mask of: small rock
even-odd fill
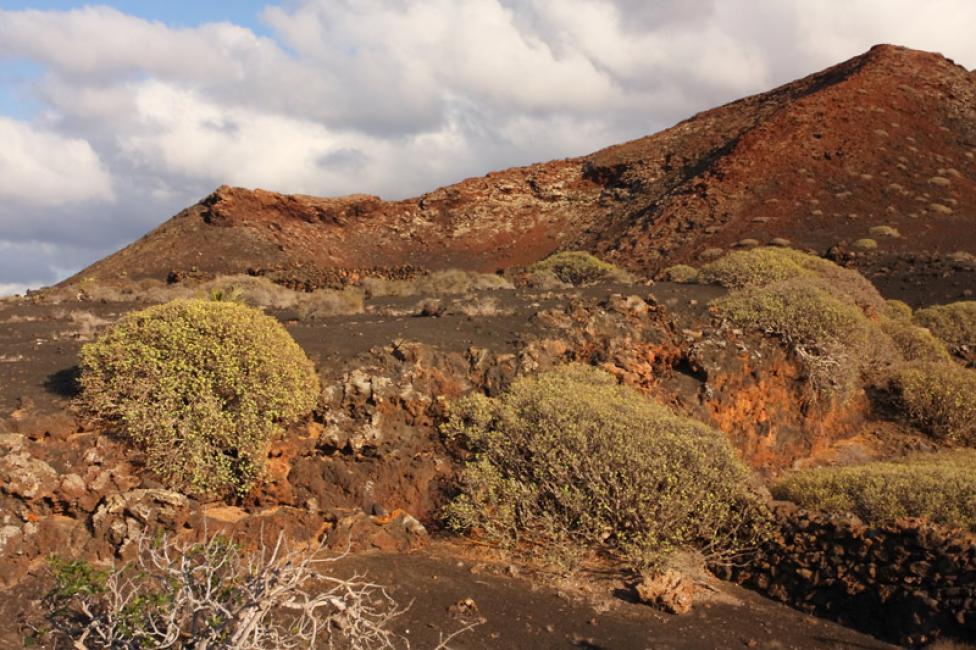
[[[410,515],[405,515],[403,519],[403,525],[405,530],[410,533],[415,535],[422,536],[427,535],[427,530],[417,519]]]
[[[689,612],[694,604],[695,590],[694,582],[688,577],[682,573],[673,569],[668,569],[657,574],[645,576],[641,582],[636,586],[636,594],[642,602],[674,614],[683,614]]]

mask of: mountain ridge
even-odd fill
[[[782,86],[699,113],[663,131],[586,155],[508,169],[462,180],[411,199],[388,201],[369,195],[321,198],[223,186],[122,251],[99,261],[64,283],[70,285],[86,278],[175,279],[196,274],[253,273],[305,288],[346,283],[367,274],[397,275],[454,267],[487,272],[527,264],[559,249],[586,249],[636,271],[652,274],[673,263],[696,263],[732,246],[783,243],[829,255],[871,275],[886,292],[896,294],[922,277],[939,285],[939,298],[963,296],[966,280],[939,278],[955,268],[947,255],[976,252],[976,75],[941,55],[880,44],[864,54]],[[864,252],[852,244],[873,237],[878,249]],[[885,226],[901,236],[871,234]]]

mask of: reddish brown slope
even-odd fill
[[[946,273],[941,256],[954,251],[976,252],[976,76],[939,55],[880,45],[866,54],[783,87],[702,113],[665,131],[583,157],[513,169],[465,181],[409,200],[388,203],[367,195],[322,199],[224,187],[127,248],[73,277],[165,277],[171,272],[261,272],[314,285],[338,280],[368,270],[396,273],[404,267],[494,269],[530,262],[558,248],[587,248],[637,270],[653,272],[673,262],[696,262],[707,249],[727,248],[748,238],[764,243],[779,237],[806,248],[844,256],[851,241],[870,236],[870,227],[888,224],[901,232],[901,238],[873,236],[880,244],[878,252],[849,258],[897,295],[913,282],[927,282],[926,293],[961,294],[975,283],[971,273]]]

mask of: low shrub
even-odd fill
[[[721,433],[695,421],[678,416],[599,370],[572,364],[537,376],[518,378],[505,393],[494,399],[473,393],[454,404],[442,429],[448,440],[470,455],[461,477],[461,493],[447,509],[447,522],[458,531],[479,531],[494,541],[515,546],[520,540],[535,541],[549,549],[597,547],[614,549],[636,568],[656,564],[676,548],[695,547],[717,558],[734,554],[755,541],[765,531],[766,505],[748,485],[748,474]]]
[[[562,281],[576,286],[597,282],[629,282],[634,279],[629,273],[610,263],[603,261],[591,254],[583,251],[564,251],[552,255],[534,264],[529,268],[529,272],[540,271],[551,271]]]
[[[944,305],[940,305],[918,310],[914,317],[917,324],[927,328],[937,337],[954,349],[965,347],[976,350],[976,301],[962,301]]]
[[[882,342],[872,337],[873,325],[857,305],[834,295],[807,277],[798,277],[763,287],[735,291],[713,303],[725,317],[738,326],[778,337],[794,352],[805,369],[816,394],[824,396],[838,395],[844,399],[849,398],[860,383],[861,373],[870,365]]]
[[[87,412],[114,427],[145,449],[147,467],[158,474],[168,486],[200,493],[247,492],[262,473],[268,443],[280,427],[309,413],[318,401],[319,383],[313,365],[283,327],[271,317],[239,303],[196,300],[179,300],[126,314],[99,339],[82,347],[80,361],[81,404]]]
[[[783,337],[788,342],[801,345],[817,345],[829,341],[848,341],[855,343],[865,340],[868,334],[868,320],[860,309],[852,303],[836,297],[817,284],[800,278],[776,283],[760,288],[734,292],[714,303],[733,321],[740,325]]]
[[[706,284],[717,284],[730,288],[756,287],[804,275],[811,275],[810,271],[793,256],[787,253],[787,249],[764,247],[746,250],[737,250],[701,267],[697,277],[699,281]]]
[[[678,264],[667,268],[661,273],[665,280],[676,283],[692,283],[696,281],[698,277],[698,270],[690,265]]]
[[[536,270],[526,273],[521,279],[520,284],[532,289],[551,291],[563,290],[572,288],[572,285],[562,280],[553,272],[549,270]]]
[[[895,319],[885,319],[881,320],[880,326],[882,331],[889,336],[903,357],[907,361],[951,362],[951,358],[945,345],[931,333],[928,329],[914,325],[911,321],[903,318]]]
[[[876,240],[869,238],[863,238],[857,240],[852,243],[852,247],[862,250],[874,250],[878,248],[878,244]]]
[[[418,295],[439,295],[467,293],[471,291],[514,289],[512,283],[501,275],[450,269],[435,272],[406,280],[401,280],[372,277],[364,278],[359,284],[369,297],[384,297],[389,296],[406,297]]]
[[[881,310],[885,301],[871,282],[855,271],[841,267],[831,261],[793,249],[785,248],[764,247],[755,249],[735,251],[711,263],[702,266],[697,281],[708,284],[717,284],[733,289],[759,287],[794,278],[804,278],[817,282],[828,291],[845,294],[863,308]]]
[[[881,314],[883,317],[894,320],[911,320],[913,316],[913,310],[908,304],[900,300],[890,299],[885,301]]]
[[[779,499],[792,501],[804,508],[837,514],[853,513],[870,524],[881,525],[902,517],[922,517],[933,522],[976,532],[976,452],[968,450],[914,456],[900,461],[871,463],[849,467],[812,469],[792,473],[772,487],[772,494]]]
[[[951,363],[915,362],[901,366],[892,373],[889,386],[903,412],[910,422],[932,435],[976,447],[976,372]]]
[[[299,316],[302,320],[315,319],[339,315],[350,315],[363,313],[365,308],[364,301],[364,293],[362,289],[355,287],[347,287],[341,290],[325,289],[318,289],[312,292],[301,295],[297,303]]]

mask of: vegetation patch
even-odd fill
[[[967,347],[976,350],[976,301],[962,301],[943,305],[934,306],[917,311],[914,317],[917,324],[927,328],[937,337],[953,348],[960,348]]]
[[[383,586],[361,580],[361,575],[344,579],[328,573],[329,559],[321,558],[321,547],[290,548],[281,533],[274,544],[243,545],[220,535],[199,543],[180,543],[164,536],[154,540],[139,538],[136,559],[120,565],[96,567],[83,560],[50,559],[49,568],[54,585],[45,598],[49,628],[37,630],[28,640],[46,647],[102,648],[106,649],[187,648],[255,649],[260,648],[354,648],[363,650],[402,647],[404,639],[394,634],[388,623],[404,612]]]
[[[849,397],[859,384],[862,370],[869,364],[879,343],[871,338],[873,325],[857,305],[834,295],[816,282],[803,276],[761,287],[735,291],[713,303],[732,322],[744,328],[757,330],[781,338],[800,360],[817,394]]]
[[[730,288],[756,287],[804,275],[811,275],[810,271],[784,249],[776,248],[755,248],[755,249],[735,251],[701,267],[698,276],[699,281],[706,284],[717,284]]]
[[[698,277],[698,270],[690,265],[678,264],[666,268],[662,273],[665,280],[676,283],[692,283],[696,281]]]
[[[179,300],[126,314],[98,340],[83,347],[80,355],[82,396],[81,402],[86,411],[119,431],[145,449],[147,467],[158,474],[168,486],[200,493],[247,492],[261,475],[269,442],[281,427],[309,413],[318,401],[319,384],[313,365],[284,328],[273,318],[240,303],[197,300]]]
[[[575,286],[597,282],[629,282],[634,279],[629,273],[610,263],[603,261],[591,254],[583,251],[564,251],[552,255],[534,264],[529,268],[529,272],[544,271],[549,271],[556,275],[560,280]]]
[[[748,250],[736,251],[701,267],[697,281],[707,284],[717,284],[733,289],[760,287],[794,278],[805,278],[812,282],[816,282],[829,291],[846,295],[863,308],[881,309],[885,302],[872,283],[855,271],[841,267],[828,260],[793,249],[785,248],[764,247]]]
[[[886,300],[881,313],[883,317],[894,320],[911,320],[913,316],[913,310],[908,304],[900,300],[892,299]]]
[[[600,547],[613,550],[637,568],[656,564],[677,548],[694,547],[717,559],[735,554],[754,543],[766,531],[767,513],[762,499],[748,486],[747,473],[722,434],[697,421],[679,417],[600,370],[573,364],[536,376],[517,379],[498,399],[472,394],[455,403],[442,430],[448,440],[469,456],[461,478],[461,493],[446,511],[450,527],[460,531],[479,531],[494,542],[512,545],[524,540],[548,548]]]
[[[891,374],[890,387],[904,414],[913,424],[937,437],[976,447],[976,372],[951,363],[915,362],[899,367]]]
[[[906,361],[951,362],[951,357],[945,345],[931,333],[928,329],[914,325],[910,320],[901,318],[897,319],[883,319],[880,324],[881,330],[890,337],[901,354]]]
[[[976,531],[976,452],[968,450],[914,456],[897,462],[879,462],[849,467],[812,469],[793,473],[771,488],[776,499],[793,501],[803,508],[837,514],[853,513],[870,524],[881,525],[903,517],[920,517],[939,524]]]
[[[857,240],[852,243],[852,247],[858,249],[867,251],[870,250],[874,250],[878,248],[878,244],[876,240],[869,238],[863,238]]]
[[[514,289],[513,285],[505,277],[495,274],[480,273],[455,269],[450,269],[435,272],[406,280],[389,279],[378,277],[366,277],[359,284],[369,297],[431,295],[460,294],[475,291],[507,289]]]
[[[900,232],[894,227],[886,225],[880,225],[869,228],[870,235],[885,237],[900,238],[901,236]]]

